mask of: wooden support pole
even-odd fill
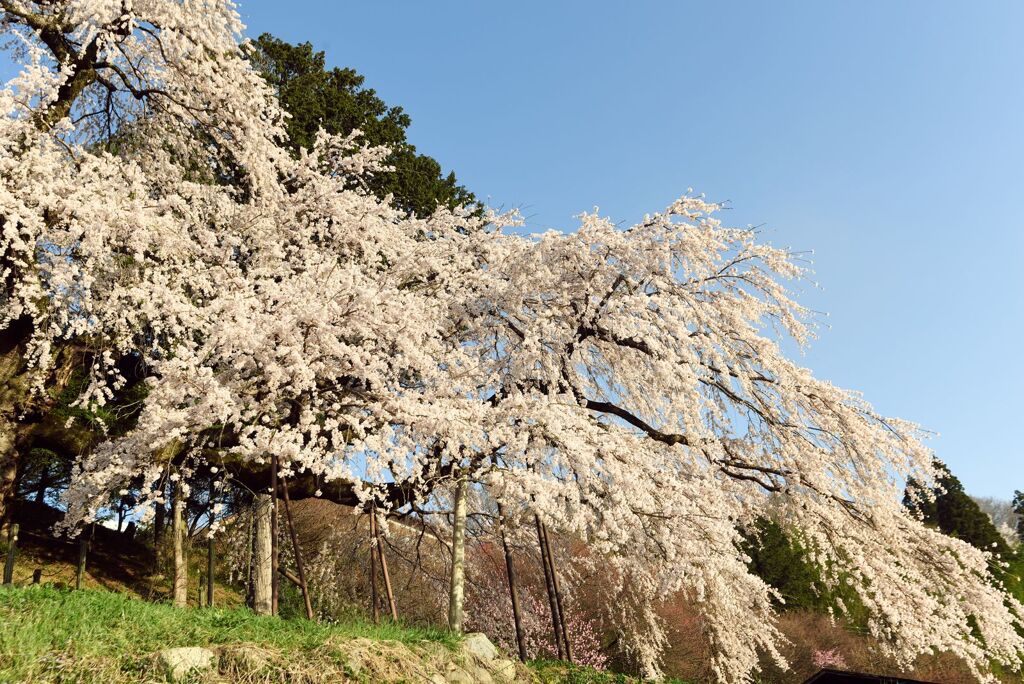
[[[548,561],[551,567],[551,571],[552,581],[555,593],[555,598],[559,615],[560,631],[564,646],[566,659],[571,663],[574,661],[571,642],[568,637],[564,606],[559,577],[556,570],[554,558],[550,543],[550,538],[546,527],[542,525],[542,529],[544,538],[544,544],[546,548]]]
[[[517,586],[517,581],[512,554],[505,535],[503,508],[499,502],[498,507],[498,526],[505,558],[513,615],[516,638],[520,660],[525,663],[528,659],[524,630],[523,629],[521,611]]]
[[[545,583],[549,601],[549,608],[552,620],[552,633],[559,660],[563,660],[565,656],[560,627],[561,623],[559,615],[554,586],[551,575],[551,568],[547,554],[547,548],[544,542],[543,527],[538,516],[534,515],[538,539],[538,544],[540,548],[542,565],[545,579]]]
[[[301,550],[299,546],[291,512],[290,500],[287,481],[283,477],[281,483],[287,524],[294,554],[296,561],[296,565],[307,619],[313,620],[314,616],[309,592],[304,569],[304,565]]]
[[[178,607],[186,607],[188,603],[188,566],[185,543],[187,533],[186,529],[185,514],[186,503],[181,480],[179,479],[173,483],[171,518],[173,557],[173,569],[172,590],[173,604]]]
[[[278,488],[278,463],[277,454],[271,456],[271,579],[271,615],[278,615],[279,593],[279,579],[277,571],[279,567],[278,530],[277,502]]]
[[[380,618],[379,603],[377,585],[377,565],[376,554],[374,546],[376,541],[376,519],[372,510],[369,515],[370,521],[370,572],[371,594],[372,616],[374,624],[378,623]]]
[[[465,533],[467,514],[467,501],[468,479],[465,475],[460,475],[456,484],[453,515],[452,561],[449,602],[449,629],[458,634],[462,633],[464,613],[465,579]]]
[[[386,595],[388,602],[392,620],[396,622],[398,619],[396,603],[392,586],[387,562],[383,552],[383,546],[379,526],[376,522],[375,505],[370,512],[373,520],[372,525],[377,558],[380,562]]]
[[[91,526],[81,531],[79,539],[79,553],[76,571],[76,590],[82,589],[82,584],[86,567],[89,542],[88,537],[88,532],[91,528]]]
[[[209,528],[207,544],[207,574],[206,603],[207,607],[213,607],[214,602],[215,549],[212,533],[213,527],[215,520],[214,508],[215,488],[213,477],[211,477],[208,500],[209,508]]]
[[[11,523],[8,532],[8,549],[3,574],[3,584],[8,585],[13,583],[13,574],[17,552],[17,546],[19,530],[19,525],[16,523]]]

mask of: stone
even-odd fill
[[[247,675],[256,675],[270,668],[272,654],[268,651],[257,646],[249,644],[242,644],[227,647],[222,651],[221,661],[231,669]]]
[[[495,659],[498,655],[497,648],[493,645],[485,634],[479,632],[467,634],[464,638],[461,645],[463,651],[485,662]]]
[[[215,653],[208,649],[197,647],[182,647],[169,649],[159,652],[158,659],[170,680],[176,682],[184,680],[190,673],[212,669],[217,661]]]
[[[496,659],[490,664],[490,668],[493,673],[499,680],[507,682],[514,682],[517,676],[517,667],[515,661],[504,659]]]

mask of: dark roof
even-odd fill
[[[832,669],[823,669],[806,680],[803,684],[930,684],[934,684],[905,678],[844,671]]]

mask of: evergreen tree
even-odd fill
[[[936,487],[933,491],[934,496],[931,500],[916,497],[913,490],[921,486],[915,481],[909,482],[903,502],[906,506],[919,514],[924,522],[938,527],[944,533],[967,542],[980,549],[995,552],[1004,557],[1009,556],[1010,548],[989,517],[965,491],[962,484],[943,463],[936,461],[936,467],[939,474]]]
[[[287,124],[291,148],[311,148],[319,127],[333,134],[347,135],[356,129],[362,131],[366,144],[387,145],[393,150],[387,162],[395,172],[381,174],[370,180],[370,189],[379,197],[393,195],[395,205],[417,216],[430,216],[439,204],[450,208],[475,202],[474,196],[456,181],[455,173],[444,174],[440,165],[435,159],[419,153],[406,139],[406,131],[412,121],[401,107],[388,106],[373,90],[364,87],[364,77],[349,68],[326,68],[324,52],[315,50],[309,42],[293,45],[265,33],[252,43],[251,61],[275,90],[283,107],[291,117]]]

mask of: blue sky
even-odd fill
[[[624,224],[665,206],[689,187],[732,206],[725,218],[734,225],[763,224],[767,239],[780,246],[815,250],[816,277],[824,289],[808,291],[801,301],[831,314],[804,362],[822,377],[863,392],[882,412],[911,419],[940,434],[931,444],[974,494],[1007,498],[1024,487],[1018,426],[1022,419],[1024,274],[1020,261],[1024,247],[1024,40],[1024,4],[1013,2],[694,3],[690,2],[363,2],[241,0],[240,9],[253,37],[266,30],[292,42],[308,40],[327,52],[329,64],[356,68],[388,103],[402,105],[413,118],[410,139],[455,172],[468,187],[495,205],[522,207],[532,229],[574,227],[574,215],[595,206]]]

